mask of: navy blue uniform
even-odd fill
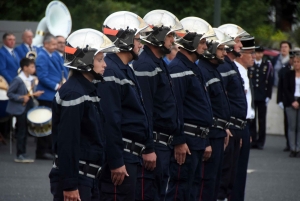
[[[133,62],[134,71],[142,91],[146,109],[149,119],[150,129],[154,131],[153,135],[155,144],[155,150],[157,157],[155,172],[146,170],[141,165],[139,168],[138,181],[136,195],[136,200],[164,200],[169,174],[169,167],[172,150],[168,145],[168,141],[163,141],[170,139],[170,136],[179,132],[178,117],[178,113],[175,96],[172,85],[170,75],[163,60],[156,57],[148,46],[144,45],[144,50],[140,55],[138,60]],[[142,189],[142,182],[144,186]]]
[[[254,103],[255,117],[250,126],[250,133],[252,137],[252,146],[262,148],[264,147],[266,135],[266,121],[267,109],[266,98],[271,99],[272,94],[273,82],[273,67],[270,61],[262,61],[260,65],[256,64],[248,70],[248,77],[252,80],[254,92]],[[257,130],[256,121],[258,118],[258,133]]]
[[[173,145],[184,144],[186,142],[191,152],[191,156],[187,154],[185,163],[181,165],[178,164],[174,157],[174,153],[172,153],[170,168],[170,178],[166,200],[198,200],[196,195],[200,188],[200,178],[203,152],[206,144],[205,133],[212,124],[212,111],[209,96],[206,90],[205,81],[197,65],[192,62],[184,55],[179,51],[168,67],[174,84],[175,92],[178,106],[180,125],[183,128],[179,134],[174,136],[173,141]]]
[[[51,184],[51,192],[54,196],[54,200],[64,200],[63,195],[63,190],[74,190],[78,189],[82,200],[99,200],[98,183],[96,179],[99,167],[103,165],[104,159],[104,150],[105,140],[102,125],[103,127],[104,120],[100,106],[100,97],[97,91],[97,87],[89,81],[79,72],[75,72],[61,88],[57,93],[52,103],[52,120],[53,150],[56,155],[56,159],[53,167],[49,175]]]
[[[214,64],[203,58],[199,60],[198,66],[203,73],[210,98],[212,106],[213,116],[215,120],[210,129],[209,136],[209,144],[212,148],[212,152],[211,156],[208,160],[203,162],[202,173],[202,182],[200,191],[200,200],[207,201],[215,201],[217,197],[217,192],[219,187],[219,183],[221,175],[222,166],[224,149],[224,137],[226,137],[226,133],[224,129],[229,124],[227,123],[230,119],[230,107],[228,99],[224,89],[223,82],[222,78],[220,74],[217,70],[218,65]],[[222,123],[223,121],[223,126],[216,126]]]
[[[218,66],[218,70],[222,76],[225,89],[229,100],[231,112],[231,117],[245,121],[247,113],[247,102],[245,94],[243,85],[243,81],[237,68],[234,62],[229,59],[229,57],[225,56],[225,63]],[[229,197],[232,191],[233,185],[236,175],[237,163],[239,155],[240,147],[240,140],[244,130],[242,126],[231,125],[230,130],[233,136],[229,139],[229,143],[224,152],[224,156],[223,160],[221,181],[220,182],[220,187],[218,193],[218,199],[223,200]],[[242,121],[238,121],[239,124]]]
[[[99,84],[99,89],[101,93],[101,105],[105,114],[105,121],[104,130],[106,135],[107,143],[106,154],[107,158],[106,163],[103,169],[103,173],[101,179],[101,199],[106,200],[114,200],[116,195],[117,200],[134,200],[135,190],[137,165],[141,162],[140,151],[142,150],[136,151],[135,147],[145,146],[146,147],[143,153],[150,153],[154,151],[152,133],[150,133],[148,120],[138,82],[131,67],[128,65],[123,64],[122,60],[115,54],[107,54],[105,60],[107,67],[104,74],[104,78],[105,82]],[[128,173],[130,176],[125,178],[122,185],[114,186],[111,180],[110,170],[118,168],[125,165]],[[130,147],[123,147],[126,145],[130,145]]]

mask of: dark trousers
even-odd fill
[[[83,185],[79,183],[78,188],[79,193],[81,201],[99,201],[100,198],[99,197],[98,180],[96,179],[95,178],[93,187],[87,186],[88,185]],[[63,189],[61,183],[62,182],[52,182],[54,183],[50,183],[51,193],[53,196],[53,201],[64,201],[63,193]]]
[[[235,180],[233,189],[231,197],[231,201],[243,201],[244,199],[245,190],[247,174],[248,163],[249,159],[250,147],[250,134],[249,129],[250,123],[247,123],[247,125],[244,130],[242,137],[242,146],[240,150],[240,153],[237,165],[237,169],[236,180]]]
[[[16,123],[17,133],[16,131],[16,136],[17,144],[16,142],[17,148],[17,156],[22,155],[20,154],[25,154],[26,152],[27,137],[28,133],[27,126],[27,114],[28,110],[30,110],[32,106],[32,104],[27,104],[25,111],[20,115],[15,115],[16,117],[17,122]]]
[[[52,153],[52,136],[50,133],[50,135],[43,137],[39,137],[37,138],[37,142],[36,155],[39,156],[40,156],[46,153]],[[50,101],[39,100],[39,106],[45,106],[51,108],[52,108],[52,102]]]
[[[218,199],[223,200],[226,198],[229,200],[230,195],[232,191],[234,182],[236,177],[237,168],[237,164],[239,156],[240,150],[240,140],[244,130],[232,129],[230,130],[233,136],[229,139],[229,143],[224,152],[224,155],[222,168],[222,172],[218,194]]]
[[[129,175],[130,176],[126,177],[121,185],[116,186],[112,183],[111,176],[111,172],[107,164],[104,165],[102,171],[100,181],[100,201],[134,201],[135,199],[135,195],[137,176],[137,164],[133,164],[127,163],[125,161],[125,164],[126,170]]]
[[[252,138],[252,145],[256,146],[260,146],[263,147],[265,143],[266,135],[266,121],[267,107],[265,101],[255,101],[255,117],[251,123],[250,126],[250,131]],[[258,133],[257,130],[257,119],[258,121]]]
[[[160,143],[155,143],[155,152],[157,156],[156,167],[154,171],[145,170],[144,166],[140,165],[138,166],[137,181],[136,190],[136,194],[135,201],[144,200],[148,200],[165,201],[166,189],[168,183],[169,175],[169,170],[171,155],[173,151],[169,146],[164,145]]]
[[[284,133],[286,140],[286,145],[289,149],[290,147],[290,145],[288,135],[288,120],[286,110],[286,106],[284,109]]]
[[[224,152],[224,137],[222,138],[210,138],[210,144],[212,148],[212,152],[211,156],[208,160],[203,162],[202,169],[202,176],[201,183],[200,196],[199,201],[215,201],[217,198],[217,193],[219,188],[222,169],[223,160]]]
[[[170,177],[166,196],[165,201],[194,201],[198,200],[197,196],[199,195],[200,187],[201,167],[202,163],[202,159],[204,151],[202,150],[191,150],[191,155],[186,154],[186,159],[184,164],[180,165],[177,162],[174,157],[174,152],[172,152],[171,160],[170,165]]]

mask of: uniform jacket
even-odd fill
[[[56,92],[55,87],[56,89],[56,85],[60,83],[62,79],[62,71],[64,71],[64,67],[58,59],[53,53],[51,58],[48,53],[42,48],[41,48],[38,56],[36,60],[36,73],[39,80],[39,83],[37,87],[37,90],[44,90],[44,93],[38,98],[39,100],[52,101],[54,96]]]
[[[64,66],[64,58],[60,55],[58,51],[54,51],[53,54],[53,55],[57,57],[57,61],[58,59],[63,66],[64,74],[64,76],[67,80],[68,76],[69,70],[68,68]]]
[[[284,97],[284,93],[283,84],[285,77],[286,73],[290,71],[292,66],[288,65],[287,66],[279,70],[278,74],[279,80],[277,90],[277,103],[283,102]]]
[[[273,67],[270,61],[262,61],[259,67],[255,62],[254,66],[249,69],[248,70],[248,75],[249,77],[252,81],[254,92],[254,100],[257,101],[264,101],[268,97],[270,100],[272,95],[273,81]]]
[[[169,72],[163,60],[156,57],[148,47],[144,45],[144,51],[139,55],[139,59],[133,62],[133,66],[135,74],[137,78],[143,95],[143,98],[151,127],[151,129],[169,134],[176,134],[179,129],[178,125],[179,121],[178,116],[178,111],[174,92]]]
[[[53,151],[58,157],[58,175],[50,174],[51,182],[56,181],[62,182],[63,189],[76,189],[79,181],[79,160],[85,161],[97,165],[102,166],[104,161],[104,155],[105,137],[103,131],[103,126],[104,120],[99,101],[101,100],[96,86],[85,78],[80,72],[75,72],[70,78],[61,88],[56,94],[52,103],[52,123]]]
[[[230,107],[228,98],[226,94],[226,91],[224,87],[222,77],[218,71],[217,69],[218,65],[215,65],[211,63],[207,60],[203,58],[199,60],[198,67],[200,68],[203,74],[206,81],[206,84],[208,92],[210,97],[212,108],[213,113],[213,117],[222,119],[228,121],[230,120]],[[210,138],[214,138],[225,137],[227,133],[223,132],[213,132],[217,129],[211,128],[210,130],[209,136]]]
[[[286,73],[284,78],[283,81],[283,92],[284,96],[283,97],[283,102],[285,107],[290,107],[291,105],[295,100],[294,94],[295,92],[295,84],[296,86],[295,77],[295,71],[293,70],[291,70]],[[300,98],[298,98],[297,101],[300,105]]]
[[[225,56],[225,63],[218,66],[218,68],[217,68],[221,75],[223,79],[224,87],[226,91],[229,100],[231,113],[231,116],[244,120],[246,119],[247,111],[247,102],[245,94],[243,85],[244,83],[239,72],[235,63],[230,60],[229,57]]]
[[[7,105],[6,112],[13,115],[22,115],[26,108],[26,106],[28,104],[32,104],[33,103],[32,100],[28,101],[27,103],[26,105],[24,105],[23,104],[24,99],[19,97],[28,94],[28,91],[22,79],[18,76],[16,76],[11,83],[7,92],[7,96],[9,97],[9,100]],[[35,87],[36,88],[34,84],[35,82],[36,81],[32,80],[33,91],[35,91]]]
[[[209,97],[205,84],[205,80],[200,70],[195,63],[191,62],[186,56],[179,52],[178,52],[176,56],[172,61],[168,67],[169,67],[172,79],[174,84],[176,97],[178,103],[179,115],[181,127],[186,123],[208,128],[212,125],[212,112],[211,105]],[[183,134],[185,133],[182,131],[180,135],[174,136],[174,140],[173,144],[178,144],[187,143],[190,148],[194,150],[200,150],[205,148],[205,141],[201,138]]]
[[[19,67],[20,65],[20,59],[17,53],[15,53],[16,58],[13,57],[10,52],[8,52],[6,48],[3,45],[2,48],[0,50],[0,75],[1,75],[5,78],[9,85],[13,79],[17,76]]]
[[[140,157],[137,156],[124,151],[122,138],[126,138],[135,142],[146,145],[145,153],[149,153],[154,151],[154,145],[152,133],[150,132],[148,119],[145,108],[140,87],[132,69],[129,65],[124,65],[120,58],[115,54],[107,54],[105,60],[107,67],[104,74],[104,82],[99,85],[99,89],[102,97],[101,103],[106,119],[104,129],[107,136],[107,161],[110,169],[114,169],[124,165],[124,160],[128,163],[135,163],[140,162]]]
[[[19,56],[20,59],[25,58],[27,53],[29,52],[29,51],[25,44],[23,43],[21,44],[15,48],[15,50]],[[39,51],[39,48],[35,46],[32,46],[32,51],[36,51],[37,55]]]

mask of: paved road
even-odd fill
[[[284,138],[281,136],[268,135],[267,138],[267,142],[264,150],[251,150],[249,170],[246,192],[246,201],[300,201],[300,158],[289,158],[287,153],[282,151],[284,144]],[[38,160],[31,164],[18,164],[13,161],[15,154],[9,155],[9,145],[4,146],[1,143],[0,148],[0,201],[39,201],[43,200],[47,201],[52,199],[49,188],[49,183],[48,174],[51,168],[51,162],[49,161]],[[35,146],[34,139],[30,137],[28,145],[28,153],[32,156],[34,156]],[[15,144],[13,147],[13,151],[15,151]]]

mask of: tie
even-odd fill
[[[16,56],[13,50],[12,49],[11,54],[16,60]]]
[[[29,44],[29,48],[31,52],[32,50],[32,48]]]

